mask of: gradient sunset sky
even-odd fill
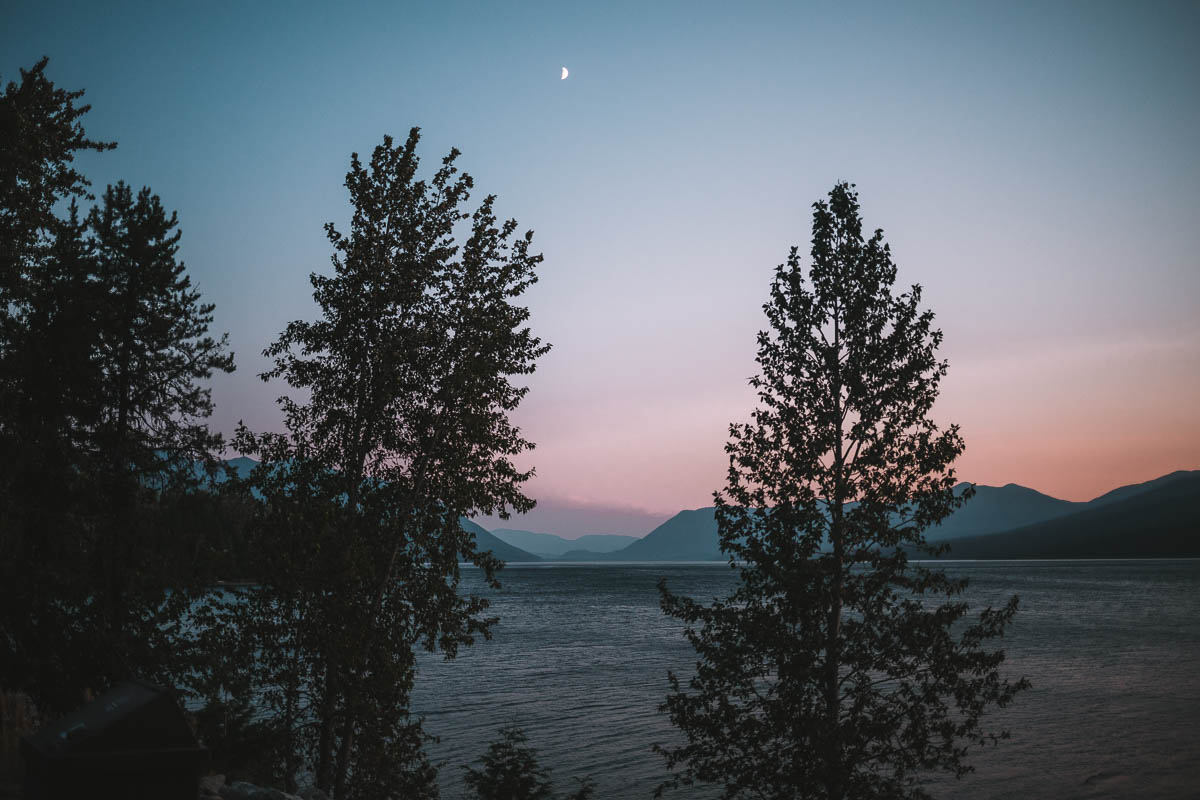
[[[342,182],[352,150],[367,154],[387,132],[401,139],[418,124],[427,167],[457,145],[480,198],[496,192],[499,212],[532,229],[546,261],[529,299],[535,332],[555,346],[540,366],[518,421],[538,445],[531,493],[544,504],[536,516],[509,525],[561,533],[642,532],[678,509],[705,506],[724,478],[726,426],[747,417],[755,399],[747,384],[771,274],[793,243],[808,251],[811,205],[841,179],[857,183],[867,227],[884,227],[905,285],[920,282],[944,332],[950,371],[935,413],[940,423],[961,422],[967,443],[959,476],[984,484],[1018,483],[1076,501],[1200,462],[1200,3],[397,3],[14,3],[0,5],[0,78],[9,81],[44,54],[56,84],[87,90],[89,134],[120,142],[117,151],[83,158],[83,169],[99,188],[118,179],[152,188],[181,217],[183,257],[237,353],[238,371],[215,381],[213,427],[228,434],[240,418],[257,430],[280,429],[274,400],[285,387],[260,382],[261,351],[291,319],[315,316],[307,274],[331,269],[323,222],[345,226],[350,210]]]

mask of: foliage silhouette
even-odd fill
[[[435,771],[424,756],[421,724],[407,713],[417,646],[452,657],[493,625],[484,598],[459,594],[459,562],[473,562],[493,587],[499,560],[477,551],[458,520],[480,513],[508,514],[533,508],[520,486],[533,472],[517,469],[511,459],[533,447],[507,419],[527,392],[512,379],[533,372],[536,359],[549,349],[526,326],[529,314],[514,302],[533,282],[541,256],[530,252],[532,232],[516,236],[516,221],[497,222],[490,195],[472,212],[464,211],[473,181],[456,167],[458,151],[451,151],[429,181],[417,179],[419,130],[414,128],[401,146],[386,136],[365,166],[355,154],[345,181],[354,209],[349,235],[325,226],[334,249],[332,274],[311,276],[321,315],[316,321],[293,321],[265,352],[275,364],[262,378],[284,378],[307,399],[280,398],[288,433],[257,435],[242,427],[234,446],[262,462],[243,489],[261,498],[252,529],[266,560],[260,567],[263,583],[214,615],[230,614],[254,643],[245,650],[262,654],[251,682],[263,687],[270,712],[303,760],[278,765],[289,786],[302,769],[313,772],[320,787],[337,798],[433,795]]]
[[[171,651],[160,610],[180,604],[178,611],[167,610],[166,619],[177,619],[187,598],[178,590],[183,576],[154,556],[173,553],[172,543],[158,541],[167,531],[161,524],[175,497],[185,496],[199,483],[194,464],[207,462],[223,445],[220,437],[209,432],[204,421],[212,412],[211,390],[202,384],[216,371],[232,372],[234,366],[225,335],[215,340],[208,332],[215,306],[202,302],[177,256],[180,233],[175,213],[168,216],[158,197],[145,187],[135,195],[126,184],[111,185],[87,219],[102,298],[95,306],[97,321],[94,360],[100,376],[95,399],[98,415],[90,436],[96,457],[96,486],[103,498],[90,568],[99,579],[94,607],[110,661],[105,672],[113,678],[126,676],[152,662],[151,650]]]
[[[481,769],[465,766],[464,782],[478,800],[546,800],[553,796],[553,787],[549,777],[549,771],[538,764],[535,750],[526,745],[527,738],[521,730],[513,725],[500,730],[501,738],[491,744],[479,761]]]
[[[657,792],[702,781],[724,784],[723,798],[926,798],[919,780],[934,769],[965,775],[968,749],[1004,737],[981,728],[981,715],[990,705],[1005,706],[1028,683],[1000,678],[1003,651],[983,649],[987,640],[1000,636],[1016,614],[1017,598],[969,623],[960,596],[967,583],[910,562],[902,545],[928,549],[922,532],[960,506],[952,463],[965,446],[956,426],[940,431],[928,416],[948,365],[934,354],[943,334],[932,327],[933,313],[920,308],[921,287],[894,295],[896,269],[881,231],[864,240],[857,196],[849,184],[837,184],[826,201],[814,203],[811,266],[806,277],[796,247],[776,272],[764,310],[771,328],[758,334],[759,375],[750,380],[761,401],[750,423],[730,425],[728,485],[714,496],[721,545],[742,580],[730,597],[706,605],[660,587],[663,612],[686,623],[686,636],[697,651],[696,673],[684,689],[675,674],[663,709],[687,737],[686,745],[659,749],[674,774]]]
[[[57,234],[65,222],[54,209],[63,200],[91,199],[88,181],[72,166],[76,152],[114,149],[115,143],[88,139],[80,119],[90,110],[90,105],[75,105],[85,92],[57,88],[44,74],[49,59],[44,57],[28,70],[20,70],[21,82],[9,82],[0,98],[0,320],[7,320],[16,302],[19,313],[25,283],[33,278],[55,242]]]
[[[45,57],[0,93],[0,684],[29,692],[49,711],[77,703],[81,677],[74,674],[72,622],[68,609],[55,601],[79,582],[71,567],[80,487],[75,467],[82,449],[82,426],[88,421],[87,391],[94,377],[88,362],[89,321],[86,312],[88,266],[76,200],[89,198],[87,181],[72,165],[77,151],[112,149],[114,143],[89,140],[81,123],[90,106],[76,104],[84,92],[59,89],[45,76]],[[70,204],[65,218],[55,211],[63,200]]]
[[[527,738],[523,731],[513,724],[500,730],[501,738],[489,745],[488,749],[479,760],[480,770],[466,765],[464,781],[476,800],[548,800],[554,796],[549,770],[540,766],[534,749],[526,744]],[[588,779],[577,779],[579,786],[576,791],[565,797],[565,800],[586,800],[592,796],[594,784]]]
[[[171,508],[199,482],[195,461],[212,463],[210,453],[221,445],[203,423],[213,408],[208,390],[199,385],[217,370],[233,370],[225,341],[208,336],[213,307],[200,301],[177,257],[177,221],[146,188],[136,196],[123,184],[108,188],[101,203],[81,220],[77,200],[91,200],[86,179],[71,165],[78,150],[107,150],[115,145],[88,139],[79,120],[89,107],[73,104],[83,93],[57,89],[45,76],[45,58],[8,86],[0,103],[0,197],[0,537],[4,659],[0,681],[28,691],[50,710],[66,710],[79,701],[81,689],[100,690],[113,680],[133,674],[164,681],[183,665],[171,663],[178,651],[166,641],[175,634],[187,593],[169,591],[197,571],[181,569],[179,555],[189,548],[173,536],[178,516]],[[62,217],[55,207],[69,201]]]

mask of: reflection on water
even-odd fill
[[[1200,561],[1137,561],[946,562],[949,572],[971,578],[968,600],[974,605],[999,604],[1014,592],[1021,596],[1021,612],[1005,641],[1010,674],[1028,676],[1035,685],[1010,708],[992,716],[1012,730],[1012,739],[975,757],[977,772],[960,782],[938,778],[929,786],[936,796],[981,798],[1197,797],[1200,774]],[[726,565],[547,565],[510,566],[501,573],[502,591],[491,593],[494,612],[502,619],[492,640],[466,649],[453,663],[429,656],[422,661],[412,705],[442,742],[429,746],[433,759],[444,762],[440,776],[444,798],[462,796],[461,766],[477,759],[502,725],[521,725],[561,789],[569,789],[571,776],[593,775],[599,797],[648,797],[665,775],[661,759],[649,750],[653,742],[671,743],[678,734],[656,709],[667,693],[666,670],[688,671],[695,658],[675,622],[660,613],[655,582],[665,576],[673,589],[704,599],[728,593],[736,577]],[[467,586],[478,589],[476,574],[466,572]]]

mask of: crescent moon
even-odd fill
[[[562,69],[561,76],[560,80],[564,80],[568,78],[569,72],[565,65]]]

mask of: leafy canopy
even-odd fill
[[[354,211],[348,233],[325,226],[333,251],[331,273],[310,276],[320,316],[292,322],[264,353],[275,362],[263,379],[283,378],[298,395],[281,397],[287,434],[238,433],[236,448],[263,461],[250,483],[262,501],[254,527],[272,566],[244,609],[244,630],[260,632],[260,680],[285,735],[295,742],[306,762],[280,765],[292,782],[302,766],[334,797],[426,796],[435,791],[433,770],[421,750],[425,734],[407,711],[418,646],[453,656],[493,626],[484,597],[459,594],[460,563],[472,562],[493,586],[500,561],[476,548],[459,519],[481,513],[507,514],[533,508],[521,487],[533,472],[518,468],[513,459],[534,447],[508,419],[528,390],[519,381],[548,349],[528,328],[529,311],[516,301],[534,283],[541,256],[531,252],[532,231],[518,235],[516,220],[498,221],[492,195],[468,211],[472,179],[457,168],[458,151],[452,150],[429,179],[419,178],[418,128],[400,145],[387,136],[365,164],[354,154],[345,181]]]
[[[688,738],[682,746],[659,749],[675,776],[658,791],[705,781],[724,785],[723,798],[924,798],[920,780],[931,771],[968,772],[968,748],[997,740],[980,722],[986,708],[1006,705],[1025,684],[1000,678],[1003,651],[985,649],[986,641],[1001,635],[1016,613],[1017,599],[970,622],[961,595],[967,583],[909,561],[905,547],[928,550],[922,531],[944,519],[971,494],[955,494],[953,462],[965,447],[956,425],[941,431],[929,416],[948,365],[935,356],[943,334],[933,327],[933,313],[920,307],[920,286],[895,294],[896,268],[880,231],[864,239],[856,192],[843,183],[814,205],[811,266],[804,270],[796,247],[776,272],[764,310],[771,328],[758,334],[759,375],[750,380],[760,399],[749,423],[730,425],[728,485],[715,495],[719,541],[742,580],[730,596],[707,605],[661,588],[663,612],[683,621],[698,658],[695,675],[685,685],[672,673],[671,692],[662,708]]]

